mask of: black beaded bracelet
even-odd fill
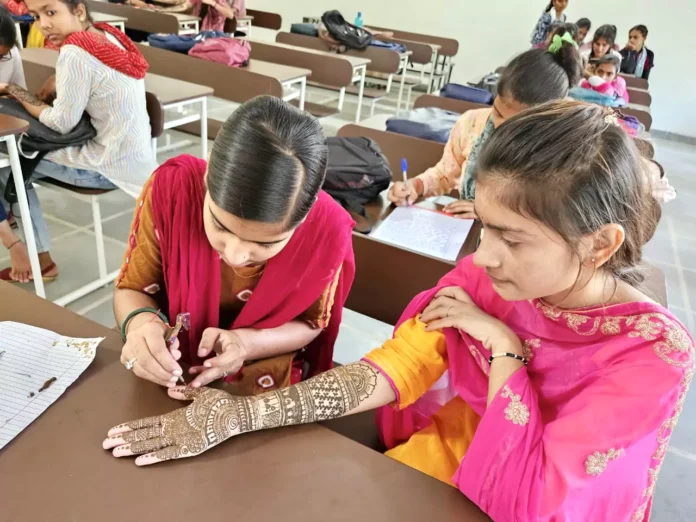
[[[509,357],[521,361],[525,366],[528,365],[529,360],[520,355],[512,353],[506,352],[496,352],[498,353],[493,353],[489,359],[489,364],[492,364],[493,360],[500,357]]]

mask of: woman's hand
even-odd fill
[[[400,182],[395,182],[390,188],[388,194],[388,200],[398,206],[403,206],[415,203],[420,196],[417,189],[417,185],[414,179],[409,179],[406,183]]]
[[[474,208],[474,201],[464,200],[461,200],[451,203],[444,208],[444,212],[453,215],[453,217],[461,219],[476,219],[477,217]]]
[[[198,350],[198,356],[202,358],[207,357],[210,353],[215,352],[216,356],[205,361],[202,366],[191,367],[189,371],[192,375],[199,374],[189,386],[196,388],[207,385],[211,382],[229,375],[235,375],[242,368],[247,356],[247,351],[241,338],[236,332],[217,328],[207,328],[204,332]]]
[[[482,343],[487,350],[491,351],[494,347],[504,345],[506,351],[514,350],[514,353],[522,354],[522,346],[514,332],[503,323],[482,311],[464,290],[459,287],[448,287],[439,291],[423,312],[420,319],[426,324],[426,331],[433,331],[449,327],[456,328]]]
[[[103,449],[112,449],[114,457],[123,457],[140,455],[134,462],[139,466],[151,465],[168,460],[190,457],[198,455],[240,432],[240,406],[241,400],[225,392],[208,388],[194,389],[186,387],[178,387],[169,390],[170,397],[180,400],[193,400],[190,405],[161,416],[151,417],[119,425],[108,431],[108,438],[103,441]]]
[[[127,340],[122,350],[121,363],[125,364],[129,361],[133,361],[133,371],[137,376],[156,383],[162,386],[173,387],[178,379],[183,373],[181,368],[177,362],[181,357],[178,340],[173,340],[170,348],[166,347],[165,336],[169,327],[158,319],[153,320],[149,314],[140,314],[132,319],[128,326]]]
[[[7,95],[9,94],[7,90],[9,84],[7,83],[0,83],[0,95]]]
[[[55,100],[56,96],[56,92],[55,75],[51,75],[43,84],[41,88],[38,93],[38,98],[45,103],[50,105]]]

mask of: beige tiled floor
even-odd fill
[[[696,304],[696,159],[696,147],[657,140],[657,158],[664,164],[672,183],[679,192],[678,200],[665,207],[663,218],[656,236],[645,248],[645,256],[662,269],[666,277],[671,307],[693,333],[696,329],[696,319],[693,308]],[[90,205],[46,189],[38,189],[53,240],[52,252],[61,270],[59,280],[46,286],[49,298],[56,298],[96,277],[96,258]],[[696,498],[693,494],[693,485],[696,481],[696,399],[692,393],[687,400],[679,425],[676,430],[658,482],[652,521],[661,522],[685,522],[694,520]],[[389,336],[392,328],[347,310],[336,349],[336,361],[344,363],[356,360]],[[102,198],[103,233],[107,236],[107,261],[110,270],[118,268],[124,249],[135,200],[120,192],[114,192]],[[72,304],[69,308],[109,327],[114,326],[111,298],[112,288],[108,286]],[[334,135],[340,127],[353,121],[355,105],[349,97],[342,115],[322,120],[327,135]],[[215,100],[210,104],[211,114],[222,118],[234,108],[225,102]],[[183,152],[200,155],[200,145],[194,138],[192,145],[183,150],[160,155],[159,161]],[[392,105],[378,105],[377,114],[393,112]],[[6,250],[0,253],[0,266],[7,265]],[[326,93],[310,94],[310,100],[325,97]],[[172,133],[177,140],[183,136]]]

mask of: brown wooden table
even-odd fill
[[[179,35],[198,34],[199,30],[200,19],[192,14],[158,12],[153,10],[134,7],[129,5],[110,3],[106,1],[86,0],[86,4],[94,13],[103,13],[118,16],[125,19],[125,27],[149,33],[181,34]]]
[[[53,330],[67,336],[105,336],[93,363],[57,402],[0,452],[0,521],[111,522],[138,519],[182,521],[187,520],[282,520],[290,522],[377,520],[398,522],[431,520],[461,522],[490,520],[457,490],[322,427],[310,425],[244,435],[227,442],[198,457],[161,464],[151,468],[137,468],[131,459],[116,459],[100,447],[108,428],[126,420],[167,412],[183,404],[168,398],[162,389],[129,373],[119,362],[121,343],[119,334],[13,286],[0,281],[0,319],[19,321]]]

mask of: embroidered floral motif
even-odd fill
[[[678,419],[683,409],[684,404],[689,387],[694,375],[693,361],[692,366],[686,370],[681,383],[681,391],[672,416],[663,422],[657,434],[657,447],[652,457],[654,463],[648,471],[648,485],[643,492],[643,500],[640,506],[634,514],[632,518],[632,522],[643,522],[650,499],[654,494],[656,482],[668,447],[670,437],[677,424]]]
[[[275,386],[275,382],[271,374],[264,374],[257,379],[257,385],[258,385],[262,388],[267,389],[272,387]]]
[[[527,340],[523,342],[523,355],[527,360],[531,360],[534,354],[533,350],[539,349],[541,345],[541,339],[530,339],[532,340]]]
[[[521,402],[521,396],[513,393],[509,386],[505,385],[500,397],[512,399],[505,410],[505,418],[515,424],[521,426],[527,426],[530,416],[529,410],[525,404]]]
[[[605,453],[597,451],[587,457],[585,464],[587,474],[591,476],[597,476],[604,472],[610,460],[614,460],[625,454],[623,449],[616,450],[612,448]]]
[[[243,290],[237,294],[237,299],[238,299],[243,302],[247,302],[250,298],[253,292],[248,289],[244,289],[246,290]]]
[[[603,334],[608,335],[617,335],[621,333],[621,317],[605,317],[601,325],[600,330]]]
[[[568,327],[580,335],[586,336],[593,335],[598,331],[602,318],[598,317],[594,318],[591,328],[583,330],[582,332],[580,328],[587,323],[590,319],[589,317],[582,315],[567,312],[562,314],[562,317],[566,320]]]
[[[468,345],[468,348],[473,358],[474,358],[478,365],[485,374],[488,375],[490,374],[490,365],[486,359],[477,348],[473,345]]]
[[[161,288],[159,284],[155,283],[149,285],[144,288],[143,289],[144,292],[150,295],[153,295],[159,292]]]

